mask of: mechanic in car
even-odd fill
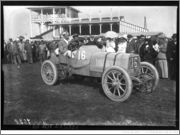
[[[81,45],[80,41],[79,40],[79,35],[78,34],[74,34],[73,37],[73,39],[69,41],[68,50],[74,51],[78,49]]]
[[[68,50],[69,40],[69,33],[67,32],[63,32],[62,36],[63,34],[63,36],[59,42],[58,43],[59,53],[62,55],[67,56],[71,58],[74,58],[75,52],[73,52],[70,50]]]

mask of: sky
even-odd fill
[[[108,16],[110,17],[112,10],[112,16],[125,16],[125,21],[141,26],[145,25],[144,24],[144,16],[146,16],[147,26],[150,31],[155,32],[163,32],[169,37],[174,33],[176,33],[177,27],[177,7],[175,6],[122,6],[92,6],[72,6],[75,8],[81,11],[78,16],[82,18],[85,17],[99,17],[101,13],[102,18],[103,17]],[[21,35],[25,36],[26,38],[30,37],[30,26],[29,19],[30,21],[29,10],[26,8],[29,6],[4,6],[4,32],[5,40],[9,39],[10,38],[16,38]],[[34,30],[36,29],[38,28],[34,28]]]

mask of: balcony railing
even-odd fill
[[[38,23],[43,22],[43,23],[47,22],[51,22],[52,26],[54,23],[55,25],[58,24],[79,24],[83,23],[81,24],[94,23],[107,23],[120,22],[121,32],[125,32],[130,31],[127,29],[129,29],[133,32],[139,31],[140,32],[146,32],[149,30],[142,27],[126,22],[122,20],[122,16],[118,17],[114,17],[110,18],[112,17],[93,18],[69,18],[55,14],[54,16],[52,15],[34,16],[32,19],[33,22],[40,22]]]
[[[120,17],[114,17],[112,18],[108,17],[96,18],[98,17],[94,18],[81,18],[83,19],[79,18],[69,18],[62,15],[55,14],[54,16],[52,15],[42,15],[32,16],[32,22],[40,22],[38,23],[42,22],[63,23],[78,23],[83,22],[81,23],[91,22],[93,23],[98,22],[102,22],[115,21],[119,21],[120,19]]]

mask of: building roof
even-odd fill
[[[77,12],[81,12],[81,11],[73,7],[69,6],[33,6],[26,9],[28,9],[34,11],[36,11],[42,9],[48,9],[59,8],[63,8],[67,7],[71,9],[76,11]]]

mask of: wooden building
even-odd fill
[[[138,26],[131,23],[129,23],[124,20],[124,16],[118,16],[102,17],[100,16],[96,18],[90,18],[92,17],[86,18],[79,18],[78,14],[79,14],[80,11],[76,9],[69,6],[40,6],[36,7],[32,7],[28,8],[30,11],[30,18],[31,22],[30,23],[31,33],[31,37],[37,36],[41,36],[45,39],[58,38],[63,31],[68,31],[71,35],[75,33],[79,34],[80,35],[98,35],[106,32],[111,30],[116,32],[119,33],[129,33],[144,32],[148,32],[148,30],[145,23],[144,27]],[[32,30],[33,24],[37,24],[39,27],[39,33],[38,35],[34,35]],[[145,20],[146,22],[146,17]]]

